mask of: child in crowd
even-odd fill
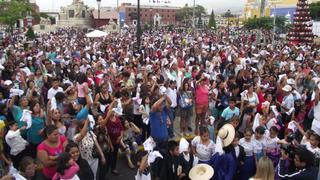
[[[279,130],[276,126],[272,126],[269,130],[269,135],[266,139],[265,145],[264,147],[264,151],[265,151],[267,156],[272,160],[274,167],[276,167],[278,163],[280,156],[280,147],[279,143],[280,139],[278,137]]]
[[[179,151],[180,153],[179,158],[179,162],[182,168],[182,171],[181,180],[189,180],[188,175],[191,168],[197,164],[198,164],[198,158],[191,153],[191,149],[189,145],[189,143],[186,139],[182,138],[180,140],[179,147]]]
[[[12,122],[8,122],[9,131],[7,133],[5,137],[5,140],[8,145],[9,145],[10,149],[10,157],[13,163],[13,166],[17,169],[19,166],[19,164],[26,153],[26,147],[28,144],[28,143],[21,135],[21,131],[25,130],[26,128],[26,126],[21,127],[19,130],[18,125],[15,121],[10,121]]]
[[[239,144],[240,136],[238,132],[235,135],[234,139],[232,145],[233,143],[234,150],[234,154],[237,160],[237,171],[235,177],[235,179],[239,179],[240,170],[244,164],[245,159],[246,155],[244,149],[244,147]]]
[[[209,138],[209,132],[207,127],[201,127],[199,128],[200,134],[200,136],[196,136],[191,142],[193,154],[199,158],[199,162],[202,163],[209,163],[211,157],[215,152],[215,143],[211,140]]]
[[[252,141],[254,144],[255,149],[254,147],[255,158],[256,162],[258,162],[260,158],[264,155],[264,151],[263,150],[265,142],[265,128],[262,126],[258,126],[255,130],[254,136],[252,137]]]
[[[253,139],[253,132],[251,128],[247,128],[244,132],[244,137],[240,139],[239,144],[239,145],[243,147],[245,152],[245,156],[243,165],[240,167],[239,174],[239,180],[247,180],[254,175],[256,167],[255,158],[255,147],[256,149]]]
[[[78,178],[77,173],[79,171],[79,167],[76,162],[72,159],[70,154],[68,153],[61,153],[58,158],[57,161],[57,171],[53,177],[52,180],[59,180],[63,179],[74,180],[79,180],[79,176]]]

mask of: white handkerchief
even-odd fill
[[[293,106],[289,111],[286,112],[287,115],[291,115],[292,113],[293,111],[294,113],[295,109]]]
[[[154,141],[152,137],[149,137],[143,144],[145,152],[146,151],[154,151],[152,150],[156,147],[156,143]]]
[[[57,109],[57,103],[55,98],[54,96],[51,100],[51,110],[53,110]]]
[[[148,165],[149,165],[155,161],[157,157],[158,158],[159,157],[163,159],[163,157],[160,153],[159,151],[152,151],[154,152],[150,152],[148,155],[148,161],[147,159]]]
[[[224,153],[223,148],[223,144],[222,139],[218,136],[217,135],[216,142],[216,148],[215,149],[216,153],[219,153],[219,155],[223,155]]]
[[[100,108],[101,112],[105,112],[106,108],[110,105],[104,105],[100,104]]]
[[[180,153],[184,152],[189,151],[189,143],[185,138],[181,138],[179,144],[179,151]]]
[[[94,117],[93,116],[89,114],[88,116],[89,124],[90,128],[93,129],[94,129],[95,123]]]
[[[10,165],[9,172],[9,174],[13,176],[15,179],[16,180],[26,180],[26,178],[25,178],[21,175],[19,174],[18,170],[13,167],[13,165]]]
[[[149,172],[146,176],[144,173],[141,173],[138,171],[135,177],[135,180],[151,180],[151,175]]]
[[[27,130],[28,129],[31,127],[32,123],[32,119],[31,115],[32,111],[24,109],[22,113],[22,118],[21,116],[20,121],[26,122],[27,126]]]
[[[24,93],[24,91],[20,89],[12,89],[14,88],[10,89],[10,97],[16,96],[19,95],[17,96],[22,96]]]
[[[293,121],[291,121],[290,123],[289,121],[288,128],[288,129],[292,130],[294,133],[297,129],[297,128]]]
[[[149,124],[149,117],[145,117],[144,119],[143,117],[143,123],[147,125]]]
[[[255,116],[252,128],[253,132],[255,132],[255,130],[260,124],[260,118],[261,116],[258,112]]]

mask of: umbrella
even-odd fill
[[[108,33],[102,31],[96,30],[95,30],[91,32],[86,34],[86,37],[90,37],[88,38],[93,37],[103,37],[108,35]]]

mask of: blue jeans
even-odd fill
[[[170,107],[169,110],[168,114],[171,124],[168,128],[168,131],[169,137],[173,137],[174,135],[174,122],[176,115],[176,108],[174,108]]]

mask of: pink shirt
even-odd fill
[[[196,91],[196,96],[195,101],[196,99],[196,104],[201,105],[208,105],[209,101],[209,90],[207,86],[206,85],[202,86],[198,85],[200,86],[197,86]]]
[[[85,97],[84,91],[84,87],[89,85],[87,84],[89,83],[84,82],[86,83],[78,84],[77,83],[78,97],[81,98]]]
[[[63,152],[64,150],[64,149],[63,145],[66,140],[66,138],[64,136],[60,135],[59,140],[59,145],[57,147],[53,148],[48,146],[44,141],[38,145],[37,150],[40,151],[40,150],[44,151],[48,153],[48,156],[56,156]],[[43,167],[43,174],[47,177],[49,178],[53,177],[56,172],[56,167],[54,166],[52,167]]]
[[[72,179],[77,173],[79,171],[79,167],[77,163],[75,161],[72,165],[72,166],[65,170],[63,175],[62,175],[59,173],[55,173],[54,178],[53,176],[52,180],[67,179]]]

